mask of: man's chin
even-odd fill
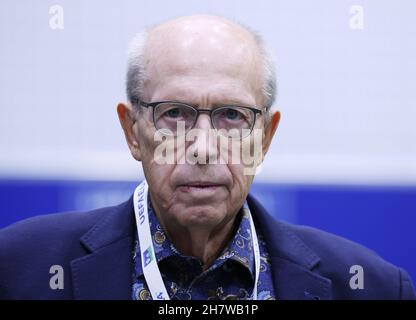
[[[178,221],[182,226],[187,227],[197,227],[206,228],[210,226],[214,226],[221,222],[226,214],[220,204],[215,205],[215,204],[205,205],[198,205],[187,207],[177,212],[177,217]]]

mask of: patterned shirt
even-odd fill
[[[150,227],[156,258],[167,291],[171,300],[229,300],[248,300],[252,298],[255,276],[255,269],[253,245],[251,233],[248,204],[244,204],[237,217],[240,221],[239,226],[232,240],[210,267],[204,271],[202,262],[196,257],[182,255],[174,246],[167,236],[160,224],[154,212],[148,196],[148,210]],[[269,256],[265,242],[260,232],[256,230],[259,244],[261,264],[258,285],[258,300],[264,300],[275,299]],[[135,246],[133,254],[133,285],[132,296],[133,300],[151,300],[152,298],[145,281],[140,256],[140,248],[136,234]]]

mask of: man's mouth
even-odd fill
[[[179,190],[184,192],[199,193],[208,193],[213,192],[219,189],[219,188],[223,186],[224,185],[216,183],[208,182],[191,182],[193,183],[188,183],[179,185],[178,188]]]

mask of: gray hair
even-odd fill
[[[128,63],[126,81],[126,85],[127,97],[130,103],[134,104],[142,99],[145,75],[145,59],[144,54],[146,42],[149,34],[149,28],[137,34],[133,39],[130,44],[128,52]],[[267,115],[276,98],[277,84],[275,68],[271,55],[261,36],[250,28],[239,23],[237,23],[248,31],[254,38],[260,52],[263,62],[263,71],[264,79],[262,89],[263,100]]]

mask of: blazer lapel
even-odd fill
[[[85,234],[81,238],[81,243],[87,250],[89,254],[71,261],[71,265],[74,294],[74,299],[131,299],[133,238],[135,225],[133,212],[132,199],[116,207],[114,207],[108,212],[103,212],[103,218],[92,228]]]
[[[126,202],[111,209],[104,209],[103,218],[81,237],[81,242],[89,254],[71,261],[72,276],[75,299],[131,299],[133,238],[135,230],[134,212],[131,198]],[[331,299],[331,280],[316,273],[312,270],[319,262],[320,258],[283,223],[278,222],[269,216],[266,211],[253,197],[249,196],[248,201],[255,220],[260,226],[268,246],[272,264],[274,285],[278,299]]]
[[[271,261],[273,269],[273,277],[276,290],[277,299],[284,300],[327,300],[331,299],[331,280],[321,276],[301,266],[286,259],[272,256]]]
[[[258,201],[249,195],[248,200],[249,205],[253,213],[253,218],[259,225],[265,238],[268,247],[272,265],[274,285],[278,299],[303,300],[308,300],[331,299],[331,280],[316,273],[313,270],[318,264],[320,260],[319,256],[313,251],[293,232],[283,223],[277,221],[271,217]]]

